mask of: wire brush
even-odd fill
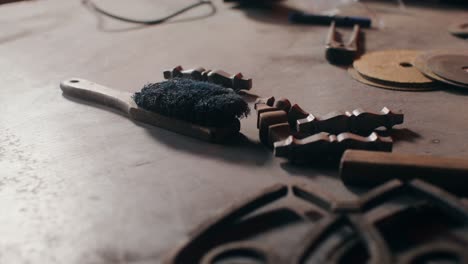
[[[133,97],[137,105],[142,108],[168,116],[206,126],[222,126],[233,122],[233,120],[248,116],[250,110],[247,103],[234,90],[210,83],[201,81],[196,81],[189,79],[176,78],[164,82],[147,84],[140,92],[135,93]]]
[[[248,104],[234,90],[220,86],[216,84],[188,79],[181,79],[177,78],[158,83],[151,83],[144,86],[139,92],[133,93],[117,91],[83,79],[74,78],[62,82],[60,86],[65,95],[99,103],[119,110],[126,114],[131,119],[157,126],[179,133],[208,141],[221,142],[237,134],[240,129],[239,119],[247,116],[250,112]]]

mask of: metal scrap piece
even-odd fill
[[[278,184],[261,191],[256,195],[234,205],[218,216],[208,221],[195,232],[190,239],[170,254],[164,263],[169,264],[194,263],[209,264],[238,257],[260,261],[268,264],[291,263],[339,263],[358,259],[360,263],[398,263],[409,264],[422,259],[429,261],[446,256],[467,264],[468,254],[465,249],[468,242],[467,236],[456,236],[449,232],[454,232],[461,226],[468,227],[468,207],[458,198],[434,186],[419,180],[405,182],[393,180],[352,201],[339,201],[322,189],[313,186],[292,184]],[[409,227],[417,233],[417,229],[430,227],[432,219],[427,219],[427,213],[436,210],[438,217],[451,229],[444,232],[437,231],[427,238],[422,237],[412,241],[394,241],[393,235],[401,235],[403,226],[408,223],[416,223]],[[389,207],[392,201],[405,198],[407,203],[398,202]],[[406,249],[395,248],[395,245],[407,245]],[[442,228],[441,222],[437,227]]]
[[[200,81],[205,81],[213,83],[229,88],[231,88],[237,91],[242,90],[250,90],[252,87],[252,79],[245,79],[241,72],[233,75],[221,70],[207,70],[203,67],[193,68],[195,69],[184,70],[182,66],[177,66],[170,70],[166,70],[162,73],[165,79],[180,78],[188,78]]]

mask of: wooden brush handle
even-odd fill
[[[111,107],[121,111],[126,114],[129,115],[131,108],[138,108],[132,99],[132,93],[127,92],[123,92],[111,89],[107,87],[97,84],[87,80],[77,78],[73,78],[68,80],[63,81],[60,85],[60,87],[65,95],[71,96],[80,99],[94,102],[98,103],[102,105]]]
[[[341,178],[345,184],[371,187],[388,181],[392,179],[399,179],[405,181],[418,178],[446,189],[457,194],[468,195],[468,159],[439,157],[407,154],[377,152],[357,150],[349,150],[344,153],[341,161],[340,172]]]

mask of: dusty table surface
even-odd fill
[[[340,199],[352,199],[355,195],[338,180],[336,171],[293,166],[273,157],[271,152],[258,143],[255,115],[242,121],[242,131],[247,139],[238,145],[225,146],[210,144],[131,121],[113,111],[80,101],[65,98],[59,88],[60,81],[72,77],[82,77],[120,90],[136,91],[146,83],[162,80],[162,70],[179,65],[189,68],[198,66],[235,72],[241,71],[254,80],[253,92],[262,96],[286,97],[318,115],[332,111],[362,108],[378,112],[383,106],[406,113],[405,125],[400,126],[399,137],[394,146],[396,152],[459,156],[468,156],[467,94],[450,91],[414,92],[399,92],[374,88],[351,80],[345,69],[329,65],[324,58],[324,40],[328,27],[288,25],[285,19],[288,8],[277,8],[271,16],[258,11],[245,11],[216,1],[217,13],[203,18],[211,9],[204,7],[185,16],[186,20],[148,27],[141,27],[97,17],[78,1],[45,0],[8,4],[0,7],[0,111],[0,263],[159,263],[166,252],[188,237],[188,232],[207,218],[246,196],[277,182],[294,181],[319,186]],[[468,43],[447,33],[447,25],[468,14],[460,8],[435,9],[413,6],[403,13],[392,2],[388,4],[370,4],[382,22],[383,28],[366,30],[366,46],[368,51],[386,49],[411,49],[466,48]],[[113,1],[96,1],[116,12],[130,12],[129,16],[151,18],[177,7],[175,1],[162,1],[168,9],[161,9],[155,1],[146,1],[142,7],[129,11],[125,4],[112,6]]]

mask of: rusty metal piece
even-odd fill
[[[203,79],[203,73],[206,71],[205,68],[201,67],[196,68],[188,70],[184,70],[180,65],[175,67],[171,70],[166,70],[162,73],[165,79],[180,78],[188,78],[200,81]]]
[[[268,106],[273,106],[275,102],[275,97],[271,96],[272,97],[262,98],[257,98],[255,102],[255,109],[257,109],[257,104],[264,104]]]
[[[360,263],[401,263],[408,264],[423,260],[428,261],[448,256],[464,264],[468,259],[466,249],[467,242],[468,208],[459,199],[436,187],[418,180],[405,183],[397,180],[393,180],[352,201],[338,201],[321,189],[305,185],[278,184],[264,190],[227,210],[217,217],[203,225],[192,235],[190,240],[186,242],[169,256],[164,263],[169,264],[192,263],[210,264],[232,260],[238,257],[267,264],[290,263],[341,263],[354,260]],[[437,230],[432,229],[428,237],[408,237],[406,241],[394,240],[407,232],[417,234],[438,223]],[[394,202],[401,198],[405,199],[406,203]],[[427,212],[432,212],[435,217],[428,218]],[[430,223],[436,219],[441,222]],[[459,234],[462,229],[465,235]],[[439,228],[448,228],[443,231]]]
[[[170,70],[166,70],[162,73],[165,79],[178,78],[188,78],[200,81],[206,81],[210,82],[229,88],[231,88],[237,91],[242,90],[250,90],[252,87],[252,79],[244,79],[242,73],[238,73],[233,75],[221,70],[207,70],[203,67],[193,68],[195,69],[184,70],[182,66],[178,66]]]
[[[290,108],[290,110],[288,114],[288,121],[292,129],[296,130],[297,125],[296,125],[298,120],[305,118],[310,115],[309,114],[309,113],[302,109],[299,105],[295,104]]]
[[[225,232],[240,218],[254,211],[287,195],[288,191],[288,187],[282,184],[278,184],[265,189],[260,193],[250,198],[246,199],[241,203],[234,205],[219,216],[201,225],[195,233],[193,233],[190,242],[178,248],[174,255],[169,258],[170,259],[164,263],[175,263],[179,264],[188,263],[199,263],[204,256],[214,247],[219,246],[220,242],[223,242],[222,239],[212,239],[213,235],[215,237]]]
[[[400,113],[395,113],[385,107],[378,113],[365,112],[360,109],[343,113],[337,112],[331,113],[321,118],[318,118],[304,110],[297,104],[292,105],[288,99],[283,98],[275,102],[274,97],[257,99],[255,106],[257,113],[257,125],[260,141],[268,147],[274,147],[276,156],[285,157],[294,162],[304,162],[316,159],[334,159],[339,156],[347,149],[361,149],[383,151],[391,151],[393,142],[390,137],[380,137],[373,132],[376,128],[383,127],[390,129],[395,125],[403,123],[404,116]]]
[[[446,242],[435,242],[428,245],[425,245],[415,249],[400,257],[398,263],[406,264],[421,263],[427,263],[427,260],[432,258],[437,260],[441,263],[468,263],[468,254],[466,248],[462,245],[456,243]]]
[[[348,225],[353,228],[353,229],[359,237],[359,239],[363,241],[370,256],[366,263],[379,264],[387,264],[394,263],[390,251],[383,238],[379,234],[373,224],[365,221],[362,216],[354,215],[332,215],[319,223],[319,227],[315,226],[311,228],[310,232],[306,233],[304,244],[307,247],[298,247],[296,251],[292,254],[290,263],[306,263],[307,259],[318,247],[323,240],[328,237],[341,225]],[[318,263],[331,263],[325,259],[324,259],[319,259]],[[339,260],[335,263],[340,263]]]
[[[357,109],[350,112],[334,112],[319,118],[311,114],[303,119],[297,120],[297,131],[308,134],[314,134],[320,132],[327,132],[333,134],[339,134],[345,132],[349,132],[361,135],[368,135],[377,128],[382,127],[389,129],[396,125],[404,123],[404,115],[401,113],[395,113],[386,107],[385,107],[378,113],[366,112],[361,109]]]
[[[287,124],[287,118],[288,120],[287,112],[286,112],[282,110],[273,110],[275,111],[270,111],[261,113],[259,116],[258,122],[259,126],[259,137],[261,142],[268,146],[273,146],[273,142],[269,141],[269,139],[273,139],[274,138],[269,136],[270,127],[274,125],[281,124]]]
[[[274,152],[276,157],[283,157],[296,162],[302,162],[311,161],[327,157],[331,158],[341,156],[346,149],[360,149],[391,152],[393,143],[391,137],[380,137],[374,132],[367,137],[363,137],[350,133],[343,133],[336,135],[322,132],[302,139],[298,139],[293,136],[289,136],[287,139],[280,141],[274,142]]]
[[[212,70],[214,71],[209,71],[206,75],[207,81],[222,85],[229,88],[233,88],[235,90],[250,90],[252,87],[252,79],[244,79],[242,73],[239,73],[232,75],[224,71],[220,70]]]
[[[277,264],[281,264],[280,259],[275,255],[274,251],[261,245],[255,243],[243,242],[233,242],[217,247],[209,252],[203,258],[200,263],[203,264],[213,264],[225,258],[229,258],[231,256],[246,258],[250,260],[262,263]]]
[[[269,146],[273,146],[275,142],[277,142],[282,141],[286,139],[293,133],[295,132],[291,131],[290,127],[288,123],[277,123],[279,124],[270,125],[268,128],[268,144]]]
[[[228,257],[234,255],[241,257],[248,257],[268,263],[286,263],[284,260],[290,252],[285,252],[281,255],[275,254],[276,250],[272,248],[265,248],[265,244],[249,239],[257,232],[263,233],[293,226],[305,228],[309,222],[317,222],[327,213],[324,208],[334,208],[335,204],[331,198],[319,190],[311,192],[310,196],[328,206],[314,206],[296,199],[292,188],[305,193],[304,186],[291,186],[284,184],[278,184],[264,190],[227,210],[214,219],[203,224],[192,236],[191,240],[179,248],[169,256],[165,263],[195,263],[210,264],[221,260],[223,256]],[[263,210],[267,207],[272,209],[256,214],[254,213]],[[296,242],[302,241],[299,237]]]
[[[270,97],[268,98],[258,98],[255,103],[254,107],[257,112],[257,128],[260,128],[260,116],[262,113],[274,111],[281,110],[288,112],[291,107],[291,104],[288,99],[284,98],[282,98],[276,101],[274,97]]]
[[[291,108],[291,102],[286,98],[280,98],[279,100],[275,101],[274,106],[275,107],[284,111],[289,112]]]

